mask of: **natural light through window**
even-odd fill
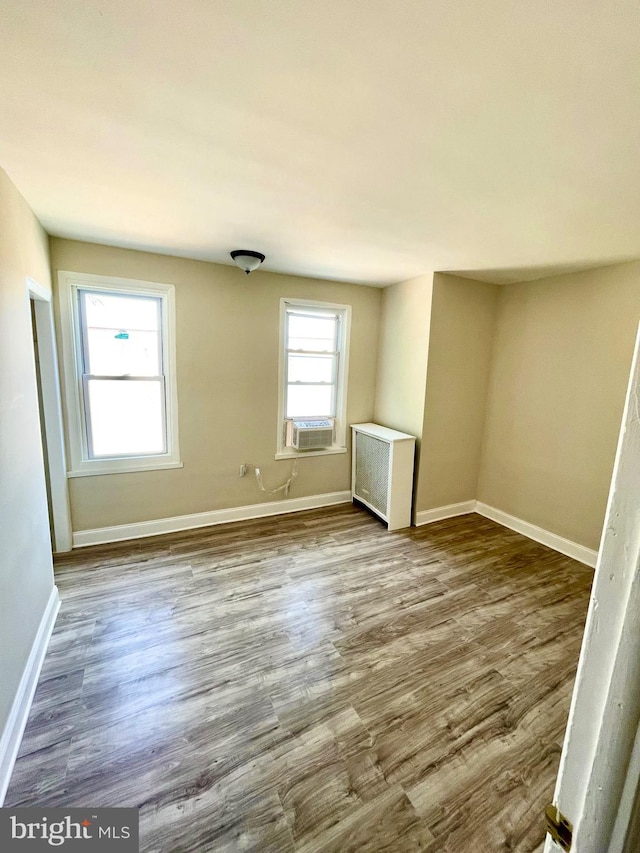
[[[79,431],[72,441],[73,473],[98,473],[173,465],[177,464],[177,429],[175,387],[173,376],[173,287],[104,279],[100,277],[62,274],[68,277],[65,281],[68,293],[66,325],[68,332],[75,342],[75,358],[71,361],[65,356],[65,368],[72,362],[76,375],[77,395],[67,395],[70,407],[75,408]]]
[[[346,370],[350,314],[350,307],[304,301],[282,300],[281,353],[281,398],[278,455],[291,455],[291,424],[302,418],[307,425],[314,420],[328,421],[335,437],[325,452],[344,448],[344,438],[346,398]]]
[[[335,413],[338,348],[337,342],[338,326],[338,316],[310,312],[304,313],[299,309],[287,309],[287,371],[286,418],[310,417],[334,417]]]
[[[81,324],[83,329],[84,397],[86,419],[89,430],[88,441],[90,458],[164,453],[166,448],[164,429],[164,379],[162,371],[161,301],[154,297],[120,295],[79,290]]]

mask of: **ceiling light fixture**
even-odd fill
[[[239,268],[243,270],[247,275],[254,270],[258,268],[265,259],[265,255],[259,252],[248,250],[235,250],[230,253],[230,255]]]

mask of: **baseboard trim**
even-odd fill
[[[592,568],[596,566],[598,552],[553,533],[481,502],[476,502],[475,512],[484,516],[537,542],[547,546]]]
[[[592,568],[596,566],[598,552],[567,539],[486,504],[475,500],[438,507],[423,511],[417,512],[415,518],[415,525],[419,526],[454,517],[475,512],[523,535],[539,543],[547,546]]]
[[[73,535],[73,547],[77,548],[139,538],[238,521],[283,514],[352,502],[351,491],[342,491],[273,502],[269,502],[168,518],[101,528],[76,531]],[[523,535],[593,568],[596,564],[597,552],[593,550],[481,502],[472,500],[416,512],[415,525],[419,526],[454,517],[475,512]]]
[[[54,585],[43,614],[8,717],[0,738],[0,807],[3,805],[9,783],[31,707],[39,677],[60,605],[60,600],[57,588]]]
[[[415,526],[421,526],[449,518],[471,513],[475,511],[476,505],[475,499],[463,502],[457,503],[417,512],[415,518]]]
[[[271,516],[351,502],[351,491],[341,491],[330,493],[231,508],[128,524],[94,529],[80,530],[73,533],[73,547],[76,548],[146,537],[232,522]]]

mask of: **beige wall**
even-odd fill
[[[431,307],[434,275],[430,272],[416,278],[387,287],[383,291],[378,362],[377,366],[374,422],[416,436],[413,513],[416,509],[416,491],[419,480],[421,445],[423,422]]]
[[[434,277],[423,428],[416,506],[418,512],[476,498],[495,321],[500,288],[496,285],[477,282],[437,272]]]
[[[595,550],[599,543],[640,311],[640,262],[636,262],[504,287],[500,293],[478,495],[478,500]]]
[[[428,273],[420,277],[390,286],[383,290],[382,308],[375,402],[375,421],[385,426],[415,435],[419,441],[422,432],[431,304],[433,281],[433,273]]]
[[[292,463],[274,460],[276,421],[279,298],[289,296],[344,302],[353,305],[348,422],[372,420],[418,436],[415,512],[475,498],[589,547],[597,548],[640,304],[637,263],[498,288],[444,274],[429,274],[382,290],[267,273],[244,278],[235,268],[52,238],[52,263],[58,269],[170,282],[176,285],[180,432],[183,469],[71,479],[70,488],[74,530],[80,530],[257,503],[270,499],[257,490],[254,478],[239,479],[237,467],[244,461],[260,465],[269,488],[286,480]],[[303,459],[291,497],[350,489],[349,459],[346,455]]]
[[[53,578],[44,469],[40,433],[31,323],[26,277],[30,277],[45,289],[50,290],[47,238],[28,206],[4,172],[0,170],[0,346],[0,706],[0,732],[4,728],[40,622],[53,587]]]
[[[369,421],[373,413],[381,289],[274,274],[263,270],[247,277],[234,267],[52,238],[50,242],[53,270],[65,270],[170,283],[176,286],[178,396],[180,440],[183,468],[70,479],[70,494],[73,529],[83,530],[252,504],[274,499],[258,491],[254,477],[239,478],[238,469],[243,462],[260,466],[267,489],[283,483],[291,471],[291,461],[275,461],[278,387],[279,301],[281,297],[315,299],[352,305],[352,319],[348,395],[348,422]],[[348,454],[300,459],[298,477],[289,493],[291,498],[350,489],[350,463]]]

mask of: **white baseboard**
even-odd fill
[[[280,501],[263,503],[161,519],[94,529],[76,531],[73,535],[73,544],[75,548],[139,538],[238,521],[264,517],[346,503],[352,500],[351,491],[342,491]],[[591,567],[595,567],[597,555],[595,551],[481,502],[471,500],[422,511],[416,513],[415,524],[419,526],[454,517],[475,512]]]
[[[567,539],[481,502],[476,502],[476,512],[535,541],[545,545],[590,567],[595,568],[598,552]]]
[[[60,601],[57,587],[54,586],[43,614],[8,717],[0,738],[0,807],[3,804],[28,717],[42,666],[60,605]]]
[[[415,526],[421,526],[449,518],[471,513],[475,511],[476,505],[476,500],[467,501],[443,506],[428,510],[421,511],[416,513],[415,522]]]
[[[549,547],[586,565],[595,568],[598,552],[504,512],[500,510],[475,500],[462,502],[422,511],[416,513],[415,524],[419,526],[454,517],[475,512],[488,518],[533,540]]]
[[[93,529],[75,531],[73,535],[73,547],[75,548],[145,537],[237,521],[271,516],[351,502],[351,491],[342,491],[272,502],[268,502],[181,516]]]

